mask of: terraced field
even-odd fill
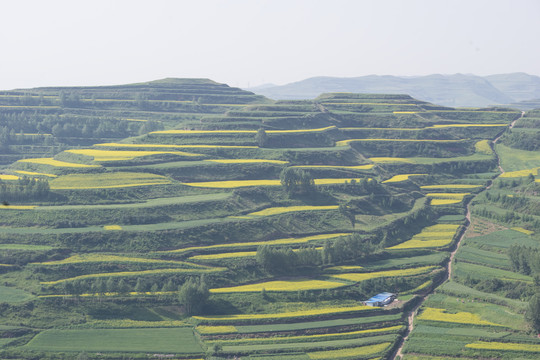
[[[32,110],[55,113],[63,111],[81,124],[111,120],[130,137],[99,136],[52,155],[46,152],[19,158],[2,170],[0,245],[0,302],[7,303],[0,325],[26,328],[0,344],[1,358],[70,358],[84,352],[100,358],[143,357],[152,352],[156,357],[223,359],[390,359],[400,349],[405,358],[452,357],[530,357],[538,355],[537,340],[524,330],[523,310],[530,292],[534,274],[521,272],[508,257],[514,244],[538,248],[537,183],[537,160],[533,151],[512,148],[495,140],[521,113],[509,110],[445,110],[403,95],[325,94],[311,101],[274,101],[206,80],[167,80],[124,87],[79,88],[79,102],[62,104],[58,89],[36,89],[27,94],[43,95],[43,106],[32,105]],[[385,290],[397,294],[397,300],[385,307],[368,307],[361,302]],[[445,282],[450,254],[467,228],[466,236],[453,260],[451,280]],[[12,96],[0,99],[7,112],[18,109]],[[420,305],[411,334],[407,318]],[[499,158],[505,174],[486,190],[498,173]],[[47,141],[61,141],[58,126]],[[465,215],[472,208],[472,226]]]

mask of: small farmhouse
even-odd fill
[[[396,298],[396,294],[391,293],[387,292],[383,292],[363,302],[365,304],[363,305],[372,306],[376,306],[381,307],[389,304],[393,302]]]

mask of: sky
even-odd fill
[[[243,88],[269,83],[280,85],[316,76],[356,77],[370,74],[408,76],[463,73],[481,75],[518,72],[540,75],[540,20],[540,1],[536,0],[297,0],[104,0],[16,0],[0,0],[0,89],[26,88],[44,86],[103,85],[149,81],[168,77],[191,78],[205,78]]]

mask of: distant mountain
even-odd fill
[[[324,77],[316,77],[293,83],[280,86],[247,89],[273,99],[313,99],[322,93],[335,92],[407,94],[419,99],[441,105],[456,107],[480,107],[507,104],[540,97],[540,77],[521,73],[512,74],[494,75],[487,77],[465,74],[443,75],[438,74],[425,76],[408,77],[386,76],[373,75],[350,78]]]
[[[523,73],[514,73],[510,74],[503,74],[487,76],[484,78],[487,80],[495,87],[512,98],[517,102],[535,99],[540,99],[540,77]]]

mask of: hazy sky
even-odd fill
[[[58,85],[102,85],[147,81],[167,77],[205,77],[234,86],[246,87],[267,83],[284,84],[315,76],[411,75],[467,73],[486,75],[498,73],[521,72],[540,75],[540,0],[327,0],[197,0],[183,1],[47,0],[0,0],[0,89]]]

